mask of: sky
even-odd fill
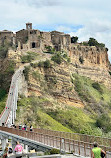
[[[0,30],[4,30],[5,29],[10,30],[15,32],[24,28],[25,28],[25,23],[30,22],[33,24],[33,29],[38,29],[42,31],[50,31],[54,30],[61,31],[65,33],[69,33],[72,36],[78,36],[79,40],[79,42],[83,41],[87,41],[91,37],[95,38],[98,42],[103,43],[104,43],[109,50],[108,53],[109,59],[111,62],[111,0],[0,0]]]

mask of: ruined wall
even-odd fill
[[[92,65],[97,65],[105,67],[109,67],[108,53],[107,52],[106,48],[98,48],[94,46],[83,46],[79,44],[71,44],[71,49],[69,53],[70,58],[71,56],[72,61],[77,63],[78,65],[80,62],[80,58],[84,59],[83,60],[83,63],[81,64],[89,66]]]
[[[36,48],[40,47],[40,31],[38,30],[30,30],[28,36],[28,40],[30,41],[28,41],[30,44],[30,48]]]
[[[51,33],[51,37],[52,43],[55,47],[56,50],[59,51],[63,49],[69,49],[71,42],[71,40],[70,35],[65,34],[61,32],[56,31],[52,31]]]
[[[0,31],[0,45],[4,44],[6,42],[11,44],[12,45],[14,40],[14,38],[13,40],[14,36],[13,32],[9,31],[5,30],[7,31],[3,30],[5,31]]]
[[[16,41],[18,45],[18,42],[22,43],[21,44],[21,49],[23,47],[23,43],[24,45],[28,40],[28,30],[22,29],[24,30],[21,30],[17,32],[16,33]]]

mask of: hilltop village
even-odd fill
[[[17,49],[16,48],[16,52],[19,51],[23,52],[30,51],[37,51],[42,52],[47,48],[45,47],[49,46],[53,48],[57,51],[61,51],[62,50],[66,51],[71,58],[71,59],[75,61],[75,59],[77,64],[78,62],[78,60],[81,56],[84,60],[84,65],[86,62],[86,66],[88,64],[94,64],[102,66],[108,67],[109,65],[107,50],[108,49],[103,48],[99,48],[92,46],[93,47],[87,46],[83,46],[85,45],[71,43],[71,38],[69,34],[65,34],[62,32],[55,31],[49,32],[45,32],[37,30],[32,28],[32,23],[26,23],[26,29],[23,29],[14,33],[12,31],[8,31],[6,30],[0,31],[0,45],[3,45],[5,42],[6,40],[11,45],[15,45]]]

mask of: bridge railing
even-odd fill
[[[13,134],[18,135],[25,138],[38,142],[44,145],[49,146],[53,148],[56,148],[69,153],[73,153],[72,152],[79,155],[83,156],[87,156],[92,157],[92,152],[93,144],[88,142],[81,141],[67,138],[59,137],[61,136],[56,136],[49,134],[45,134],[37,132],[26,131],[17,129],[4,127],[0,127],[0,130],[3,131]],[[100,147],[107,152],[107,158],[110,158],[111,156],[111,147],[105,146],[101,146],[100,144]]]
[[[65,132],[55,131],[44,129],[34,128],[33,130],[34,132],[38,132],[41,133],[55,136],[59,136],[63,138],[66,138],[76,140],[85,142],[94,143],[95,141],[100,145],[107,146],[111,147],[111,138],[97,136],[89,135],[81,134],[77,133],[73,133]]]

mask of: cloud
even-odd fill
[[[79,42],[84,41],[88,41],[90,37],[91,37],[95,38],[98,42],[103,43],[104,43],[109,50],[108,53],[110,61],[111,61],[111,39],[110,41],[111,37],[111,22],[107,21],[104,21],[104,23],[101,21],[93,20],[89,22],[85,25],[85,26],[79,29],[75,32],[70,32],[69,34],[72,36],[78,36],[79,38]]]
[[[55,0],[57,1],[51,0],[14,0],[15,3],[27,5],[32,6],[38,8],[44,6],[56,6],[61,4],[62,0]]]

